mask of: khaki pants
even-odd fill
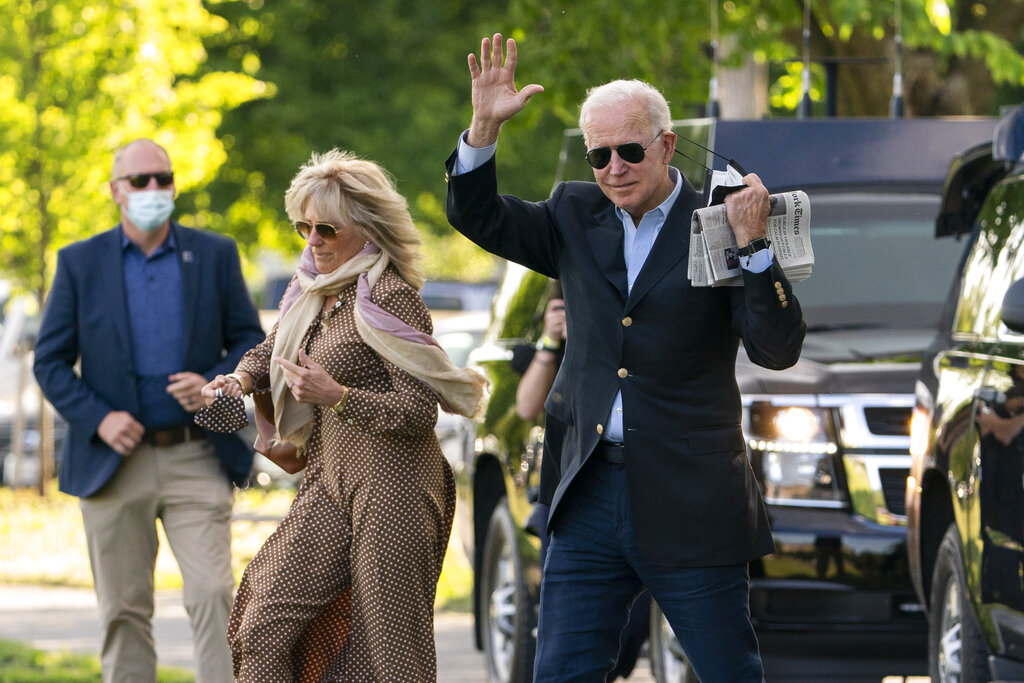
[[[80,500],[101,619],[102,637],[101,659],[104,683],[147,683],[156,681],[156,656],[152,631],[154,604],[154,571],[159,542],[155,522],[159,517],[183,577],[184,603],[193,631],[197,683],[219,683],[233,680],[226,632],[234,584],[230,551],[230,520],[234,493],[208,441],[192,441],[169,447],[139,446],[97,495]]]

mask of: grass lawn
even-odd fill
[[[99,659],[94,656],[43,652],[12,641],[0,640],[0,683],[94,683],[101,678]],[[189,671],[161,666],[158,671],[158,683],[194,683],[194,675]]]

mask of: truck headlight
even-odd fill
[[[838,480],[835,455],[838,451],[830,411],[815,406],[775,405],[765,402],[751,404],[748,415],[748,440],[753,464],[761,482],[766,502],[774,504],[831,507],[842,507],[846,501],[846,495]]]

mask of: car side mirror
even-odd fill
[[[944,183],[939,215],[936,220],[935,237],[956,236],[971,233],[976,219],[991,188],[1008,174],[1009,166],[1005,161],[993,158],[993,147],[991,143],[984,143],[975,146],[954,157],[950,163]]]
[[[1002,305],[1001,318],[1005,326],[1011,330],[1018,333],[1024,334],[1024,278],[1011,283],[1004,296]]]

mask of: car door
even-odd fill
[[[1024,444],[1024,335],[1011,331],[1002,322],[1003,297],[1011,284],[1024,276],[1024,181],[1003,182],[994,188],[979,216],[977,240],[967,258],[952,337],[960,342],[955,353],[939,357],[940,389],[938,398],[961,419],[945,419],[945,427],[960,423],[961,429],[943,429],[947,435],[960,431],[963,436],[950,442],[948,470],[963,550],[965,589],[993,653],[1024,652]]]

